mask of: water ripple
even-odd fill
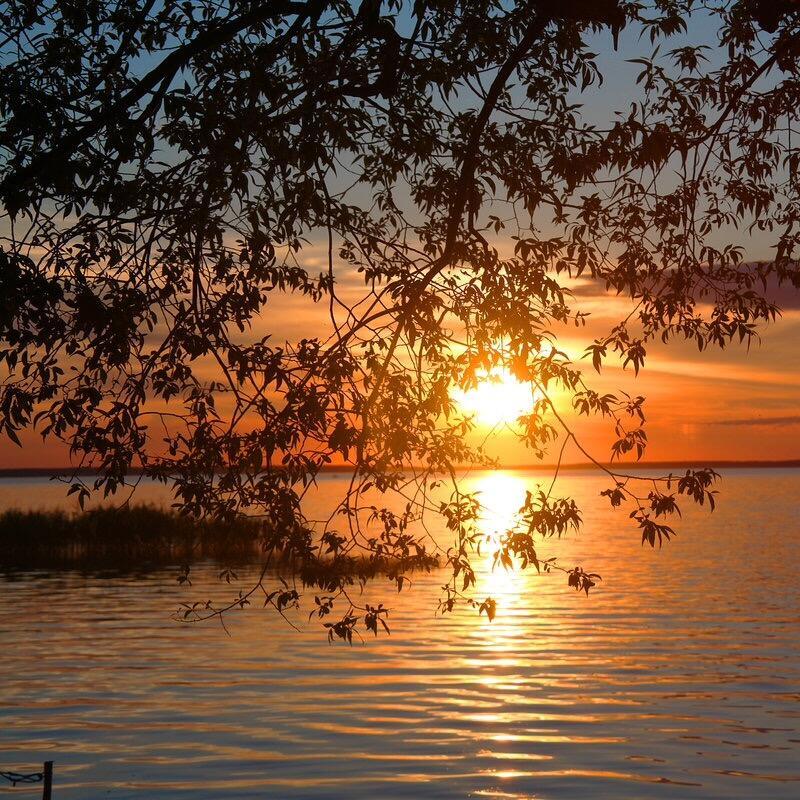
[[[217,590],[214,564],[197,569],[192,589],[177,586],[170,570],[127,578],[33,572],[0,577],[0,634],[4,643],[0,672],[0,765],[16,769],[55,759],[58,800],[92,798],[306,798],[503,798],[521,800],[608,798],[794,798],[799,797],[800,697],[800,593],[792,577],[800,568],[794,502],[800,491],[800,475],[791,471],[729,475],[722,506],[714,517],[690,513],[677,539],[661,551],[643,550],[623,517],[602,509],[587,512],[585,533],[552,545],[557,554],[603,573],[603,585],[589,598],[567,591],[559,577],[482,572],[480,588],[498,597],[499,616],[493,623],[470,612],[433,617],[442,576],[416,576],[412,592],[394,598],[391,636],[352,647],[328,647],[318,626],[304,626],[299,634],[257,610],[231,618],[229,636],[216,625],[177,627],[168,614],[179,601]],[[573,475],[566,490],[591,510],[601,483]],[[770,514],[747,503],[744,481],[761,481]],[[327,480],[322,489],[335,493],[336,482]]]

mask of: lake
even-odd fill
[[[0,769],[33,770],[46,758],[55,761],[55,799],[72,798],[278,798],[497,798],[523,800],[554,798],[800,798],[800,552],[797,509],[800,471],[730,469],[725,471],[717,512],[686,509],[677,538],[659,550],[646,549],[625,511],[613,511],[598,493],[609,483],[590,473],[565,473],[559,491],[576,497],[585,514],[582,532],[541,546],[541,555],[558,555],[567,565],[582,564],[604,577],[589,597],[568,588],[562,574],[508,573],[482,562],[478,592],[498,598],[498,617],[492,622],[470,610],[436,616],[444,573],[413,576],[413,588],[398,595],[392,583],[369,591],[391,606],[391,635],[349,645],[328,645],[320,623],[295,614],[299,633],[269,612],[253,609],[228,617],[228,635],[218,623],[182,625],[171,618],[179,602],[232,595],[236,589],[219,585],[215,563],[195,566],[192,587],[177,585],[175,568],[125,573],[0,571]],[[522,472],[478,473],[469,481],[485,495],[488,527],[500,527],[537,476]],[[37,478],[0,480],[0,508],[63,506],[65,488]],[[341,475],[325,475],[311,503],[324,508],[345,486]],[[42,789],[0,786],[0,797],[39,797]],[[143,485],[139,501],[168,502],[164,489]],[[258,567],[255,563],[239,572],[245,583]]]

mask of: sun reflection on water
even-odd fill
[[[517,593],[524,578],[517,569],[505,569],[501,564],[494,565],[494,555],[503,536],[515,523],[519,511],[524,502],[527,484],[520,476],[509,472],[495,471],[481,476],[474,484],[473,491],[478,492],[482,508],[479,524],[482,532],[486,537],[481,546],[482,562],[479,566],[479,590],[501,602]]]
[[[484,537],[476,567],[477,578],[475,596],[482,599],[491,597],[496,603],[496,616],[492,621],[481,615],[479,624],[470,625],[468,635],[480,646],[472,654],[468,668],[479,673],[478,682],[490,693],[491,707],[477,711],[476,723],[487,727],[487,739],[491,740],[493,733],[501,734],[509,725],[507,704],[523,694],[526,681],[523,662],[520,658],[520,643],[528,637],[532,595],[529,574],[516,568],[508,569],[493,559],[502,538],[515,524],[529,485],[518,473],[495,471],[477,477],[470,489],[478,493],[482,508],[479,525]]]
[[[442,572],[413,574],[413,589],[393,596],[391,633],[354,646],[326,647],[318,621],[295,617],[301,632],[252,610],[230,617],[228,633],[220,626],[176,627],[164,610],[207,589],[228,596],[213,562],[194,567],[195,589],[176,585],[174,570],[116,575],[70,571],[0,576],[0,627],[12,642],[0,662],[0,763],[21,763],[59,747],[64,800],[96,796],[100,783],[128,795],[180,800],[189,790],[201,800],[267,796],[289,800],[338,797],[367,800],[377,797],[591,798],[625,800],[647,797],[765,797],[797,800],[799,647],[798,643],[800,547],[786,532],[795,530],[800,473],[765,471],[763,478],[743,469],[727,477],[729,498],[709,521],[698,514],[685,522],[684,535],[661,551],[643,552],[637,537],[620,531],[620,516],[604,505],[596,508],[581,535],[541,543],[542,556],[558,556],[564,564],[582,563],[588,552],[611,590],[586,596],[567,589],[563,575],[493,569],[490,541],[475,560],[478,584],[469,595],[498,598],[497,617],[491,622],[471,606],[431,619],[444,577]],[[471,474],[468,487],[483,499],[482,532],[501,535],[540,476],[530,471]],[[567,473],[560,491],[588,508],[607,485],[603,479]],[[774,520],[767,527],[751,500],[752,481],[773,506]],[[319,482],[333,503],[344,489],[341,476]],[[386,585],[375,586],[368,602],[386,601]],[[245,567],[244,583],[257,576],[258,564]],[[730,558],[733,548],[749,558]]]

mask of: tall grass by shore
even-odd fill
[[[243,519],[232,522],[215,522],[190,518],[169,510],[147,505],[137,505],[114,508],[99,508],[71,514],[63,511],[31,511],[9,510],[0,513],[0,565],[22,566],[36,566],[43,563],[72,563],[104,561],[137,564],[189,561],[207,558],[222,559],[245,559],[258,553],[258,521]]]

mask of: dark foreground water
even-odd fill
[[[592,476],[569,474],[561,487],[582,501],[587,522],[582,533],[544,550],[600,571],[605,581],[589,599],[566,589],[562,577],[483,571],[479,591],[499,597],[499,617],[492,622],[469,611],[442,618],[434,615],[442,575],[418,576],[411,592],[398,597],[389,586],[380,598],[392,602],[392,635],[359,646],[328,646],[317,622],[296,631],[257,609],[229,618],[230,637],[216,624],[181,626],[169,617],[179,602],[220,593],[214,564],[197,569],[193,588],[178,587],[174,569],[135,575],[30,572],[0,575],[0,769],[24,769],[54,759],[57,799],[122,798],[579,798],[799,798],[800,792],[800,550],[797,509],[800,472],[728,471],[718,512],[687,514],[679,537],[660,551],[643,550],[624,513],[612,513],[594,499],[606,483]],[[486,527],[501,526],[531,476],[502,473],[475,477],[490,509]],[[52,505],[59,496],[42,482],[0,482],[0,505]],[[0,797],[40,797],[40,790],[0,787]],[[340,478],[324,480],[319,503],[341,490]]]

